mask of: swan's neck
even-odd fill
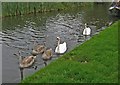
[[[85,26],[85,30],[87,28],[86,24]]]
[[[60,38],[58,41],[58,45],[60,45]]]
[[[19,58],[19,62],[21,62],[22,58],[20,51],[19,51],[17,55]]]
[[[59,52],[59,51],[60,39],[58,41],[58,47],[57,51]]]
[[[21,62],[23,58],[21,57],[23,56],[19,56],[19,62]]]
[[[85,27],[85,34],[87,34],[87,31]]]

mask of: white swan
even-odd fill
[[[58,43],[58,44],[55,50],[55,53],[62,54],[66,52],[67,48],[67,43],[65,42],[61,44],[60,43],[60,37],[57,37]]]
[[[85,23],[85,29],[83,31],[83,35],[87,36],[91,34],[91,28],[86,26],[88,25]]]

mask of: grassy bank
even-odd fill
[[[2,13],[3,17],[8,16],[14,16],[27,14],[34,13],[34,14],[40,12],[38,13],[47,12],[55,11],[66,10],[70,10],[76,7],[77,8],[88,5],[89,6],[93,4],[91,3],[85,3],[79,2],[75,3],[74,1],[74,3],[70,2],[72,3],[66,2],[3,2],[2,5]]]
[[[22,83],[117,83],[118,81],[118,22],[117,22],[110,27],[109,27],[103,31],[98,35],[93,36],[90,40],[86,41],[85,43],[81,45],[76,47],[76,48],[69,52],[64,55],[57,60],[53,62],[47,66],[45,68],[41,69],[33,75],[29,77],[22,81]]]

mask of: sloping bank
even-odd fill
[[[118,22],[114,23],[114,24],[103,31],[101,31],[99,35],[97,35],[93,36],[90,40],[87,41],[83,44],[79,46],[74,49],[50,64],[46,67],[42,69],[41,69],[33,75],[29,77],[22,81],[22,83],[117,83],[118,81]]]

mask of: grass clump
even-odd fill
[[[46,67],[41,69],[37,72],[31,76],[28,77],[21,82],[24,83],[118,83],[118,23],[120,22],[117,22],[111,26],[107,28],[98,35],[93,36],[90,40],[87,41],[83,44],[77,47],[71,51],[67,53],[55,61],[50,64]]]

